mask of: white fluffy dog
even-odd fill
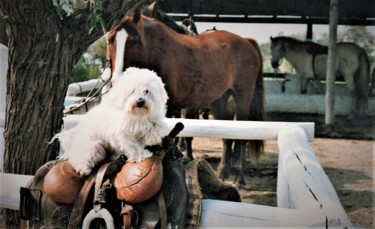
[[[145,145],[153,145],[160,144],[164,136],[166,136],[168,130],[164,121],[166,113],[166,104],[168,97],[160,77],[154,72],[147,69],[132,68],[128,68],[113,87],[103,98],[100,104],[85,114],[77,125],[69,130],[65,130],[54,137],[59,139],[64,152],[62,158],[68,160],[76,171],[82,175],[89,175],[94,166],[107,157],[110,156],[114,159],[123,154],[127,155],[128,161],[139,162],[152,156],[152,152],[145,149]],[[110,152],[112,155],[106,155]]]

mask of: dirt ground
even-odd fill
[[[315,131],[316,129],[315,138],[311,144],[320,162],[333,185],[345,210],[349,217],[353,225],[363,228],[375,228],[374,222],[375,216],[375,205],[374,201],[375,193],[375,187],[374,178],[375,172],[374,161],[375,157],[374,124],[374,117],[349,121],[344,118],[337,119],[335,125],[328,127],[323,125],[322,117],[316,117],[310,116],[305,119],[299,121],[313,120],[316,124]],[[278,147],[276,141],[266,141],[265,153],[257,165],[254,165],[253,169],[247,169],[246,174],[246,185],[239,188],[243,202],[247,202],[257,204],[271,206],[277,206],[276,191],[278,159]],[[199,138],[194,138],[193,143],[194,157],[205,157],[215,169],[222,151],[222,143],[221,139]],[[292,116],[275,116],[269,116],[269,120],[274,120],[278,117],[278,121],[297,121]],[[282,120],[286,117],[289,120]]]

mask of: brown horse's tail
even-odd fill
[[[250,43],[257,51],[259,55],[260,63],[260,68],[257,76],[256,85],[253,97],[251,104],[249,116],[249,120],[260,121],[265,121],[265,99],[264,94],[263,71],[263,61],[260,49],[258,44],[254,39],[249,38],[247,39]],[[247,145],[248,152],[250,152],[250,155],[256,162],[264,152],[264,140],[250,140]]]
[[[362,115],[366,114],[368,106],[368,95],[369,97],[371,91],[370,84],[370,63],[369,59],[365,50],[361,49],[361,51],[359,54],[359,67],[356,73],[354,81],[355,86],[354,88],[355,98],[357,101],[357,105],[356,110],[360,113],[358,114]],[[374,82],[375,81],[373,78],[372,82]]]

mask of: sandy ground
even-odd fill
[[[375,141],[370,140],[330,139],[324,138],[317,138],[310,142],[325,171],[336,190],[341,202],[353,225],[365,228],[375,228],[374,222],[375,216],[374,191],[375,193],[374,176],[374,166],[375,152],[374,154]],[[276,193],[277,172],[278,160],[278,147],[276,141],[266,141],[266,152],[256,166],[252,169],[247,169],[246,182],[246,186],[239,187],[243,202],[253,203],[262,205],[277,206]],[[221,139],[195,138],[193,142],[194,157],[204,157],[216,168],[221,154],[222,146]]]

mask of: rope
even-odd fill
[[[80,101],[81,102],[83,102],[79,105],[66,111],[64,109],[64,115],[71,114],[72,114],[72,112],[79,109],[84,106],[87,106],[89,102],[95,101],[99,99],[109,91],[107,91],[104,93],[99,94],[103,88],[103,87],[109,83],[112,78],[112,73],[109,78],[105,81],[100,75],[99,77],[104,83],[102,86],[95,91],[96,88],[99,82],[99,79],[97,82],[94,88],[92,89],[91,89],[87,96]],[[108,60],[106,65],[104,69],[110,67],[110,63]],[[79,85],[80,89],[82,88]]]

